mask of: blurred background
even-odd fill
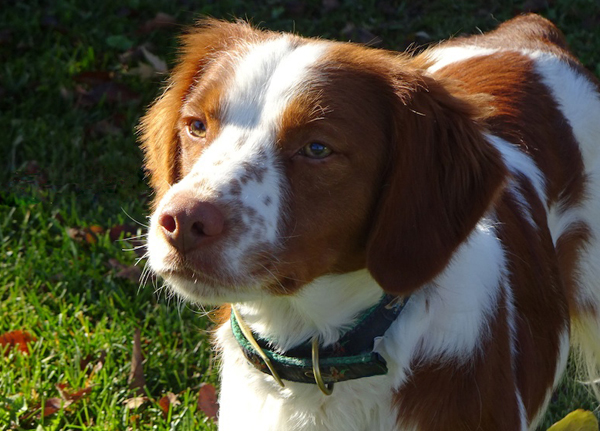
[[[0,13],[0,429],[215,429],[217,364],[209,344],[210,314],[172,298],[150,274],[144,273],[144,232],[151,194],[146,183],[135,130],[141,114],[160,92],[161,84],[176,60],[177,36],[203,15],[226,19],[243,18],[264,28],[359,43],[392,50],[421,49],[442,39],[490,30],[506,19],[531,10],[549,18],[563,30],[574,52],[593,73],[600,76],[600,3],[596,0],[370,0],[259,1],[213,0],[71,0],[23,1],[1,0]],[[593,409],[595,405],[584,386],[574,382],[573,369],[553,399],[550,413],[541,430],[575,408]]]

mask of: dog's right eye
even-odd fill
[[[203,138],[205,137],[207,132],[205,123],[203,121],[196,119],[194,119],[188,123],[188,130],[189,134],[197,138]]]
[[[298,154],[313,159],[324,159],[328,157],[332,154],[332,150],[327,146],[319,142],[311,142],[303,147]]]

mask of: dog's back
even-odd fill
[[[467,87],[495,96],[491,102],[496,111],[491,118],[490,130],[494,134],[522,146],[521,150],[532,157],[543,174],[546,189],[547,225],[555,248],[561,280],[565,288],[572,321],[572,341],[580,350],[590,373],[589,381],[598,380],[600,356],[600,100],[598,80],[573,57],[562,34],[552,23],[536,15],[527,15],[510,21],[493,32],[481,36],[452,40],[429,53],[435,62],[432,68],[435,74],[467,82]],[[490,76],[498,77],[496,81],[489,81]],[[493,54],[488,60],[482,57]],[[492,75],[484,72],[494,70]]]

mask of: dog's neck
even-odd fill
[[[290,296],[266,297],[262,299],[236,304],[241,314],[254,333],[271,341],[276,348],[285,351],[317,335],[325,346],[335,342],[345,330],[349,328],[358,315],[378,302],[383,292],[365,269],[354,273],[325,276],[315,280],[295,294]]]

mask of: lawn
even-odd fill
[[[211,390],[218,385],[218,362],[210,347],[210,316],[171,297],[149,273],[142,276],[144,233],[150,195],[141,166],[141,153],[136,143],[135,127],[146,106],[158,95],[165,71],[173,66],[178,34],[202,14],[223,18],[242,17],[269,29],[292,31],[305,35],[355,41],[398,50],[415,47],[455,35],[484,31],[523,11],[532,9],[555,21],[566,34],[573,49],[589,69],[600,76],[600,6],[596,0],[535,0],[519,1],[479,0],[363,1],[333,0],[303,1],[175,0],[78,0],[4,1],[0,11],[0,292],[0,429],[91,429],[216,430]],[[543,429],[573,409],[596,406],[583,387],[568,377],[555,396]]]

